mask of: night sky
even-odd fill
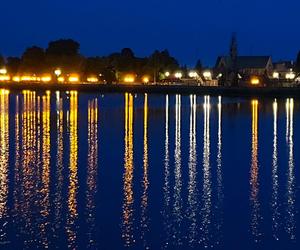
[[[5,56],[12,55],[19,56],[27,46],[35,45],[46,47],[49,41],[60,38],[73,38],[81,43],[81,53],[87,56],[94,55],[105,55],[119,50],[124,47],[131,47],[137,56],[149,55],[154,49],[162,49],[167,48],[181,63],[193,66],[198,58],[206,65],[213,65],[217,55],[228,53],[230,38],[233,31],[237,33],[239,53],[246,55],[272,55],[274,59],[294,59],[300,47],[300,0],[187,0],[183,1],[169,0],[75,0],[10,0],[1,2],[1,11],[0,18],[1,26],[0,53]]]

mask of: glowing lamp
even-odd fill
[[[79,76],[76,74],[72,74],[74,75],[70,75],[68,79],[68,81],[74,83],[79,82]]]
[[[252,85],[256,85],[260,84],[260,80],[256,77],[252,77],[251,79],[251,83]]]
[[[46,83],[51,81],[52,79],[53,78],[49,75],[45,75],[40,78],[41,81]]]
[[[203,73],[203,77],[207,80],[211,80],[212,78],[212,73],[209,71],[204,71]]]
[[[0,81],[9,81],[11,79],[9,75],[0,75]]]
[[[197,72],[193,71],[189,72],[189,77],[192,78],[196,78],[198,76]]]
[[[133,83],[135,80],[135,76],[131,74],[129,74],[124,77],[124,82],[127,83]]]
[[[13,76],[12,80],[15,82],[20,82],[20,80],[21,80],[19,76]]]
[[[56,69],[54,72],[54,73],[58,78],[62,73],[61,69]]]
[[[279,77],[279,73],[277,72],[273,72],[273,77],[274,79],[278,79]]]
[[[286,79],[291,80],[295,79],[296,76],[294,72],[290,72],[286,74]]]
[[[175,78],[179,78],[178,79],[182,78],[182,73],[180,72],[176,72],[175,74]]]
[[[144,84],[145,83],[149,83],[149,77],[148,76],[144,76],[142,80]]]
[[[170,72],[165,72],[165,76],[168,77],[170,76]]]
[[[92,83],[96,83],[100,80],[98,78],[94,76],[91,76],[87,78],[87,82]]]
[[[65,78],[61,76],[57,78],[57,79],[59,83],[63,83],[65,80]]]
[[[4,74],[3,75],[7,74],[7,69],[5,68],[1,68],[0,70],[0,74]]]

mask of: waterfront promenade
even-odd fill
[[[65,91],[76,90],[82,92],[107,93],[122,93],[126,92],[135,93],[144,93],[167,94],[177,94],[190,95],[188,94],[206,95],[219,96],[217,95],[237,97],[238,96],[244,96],[257,97],[261,96],[280,97],[300,97],[300,87],[232,87],[210,86],[182,85],[135,85],[113,84],[88,84],[84,83],[76,84],[63,84],[53,83],[49,84],[33,83],[0,83],[0,88],[4,88],[13,91],[29,90],[42,91],[48,90],[55,91]]]

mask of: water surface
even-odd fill
[[[299,249],[299,178],[300,108],[298,99],[251,99],[199,96],[129,94],[87,94],[74,91],[66,92],[36,92],[26,91],[13,93],[6,90],[0,90],[0,248],[15,249],[25,248],[118,249],[187,249],[191,248],[234,249]]]

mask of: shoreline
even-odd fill
[[[14,91],[30,90],[35,91],[44,91],[48,90],[53,91],[67,91],[76,90],[81,92],[108,93],[123,93],[127,92],[131,93],[176,94],[191,95],[189,94],[203,95],[237,97],[300,97],[300,87],[232,87],[210,86],[200,86],[190,85],[186,86],[178,85],[144,85],[104,84],[64,84],[50,83],[46,84],[36,83],[6,83],[2,82],[0,85],[0,89],[8,89]]]

